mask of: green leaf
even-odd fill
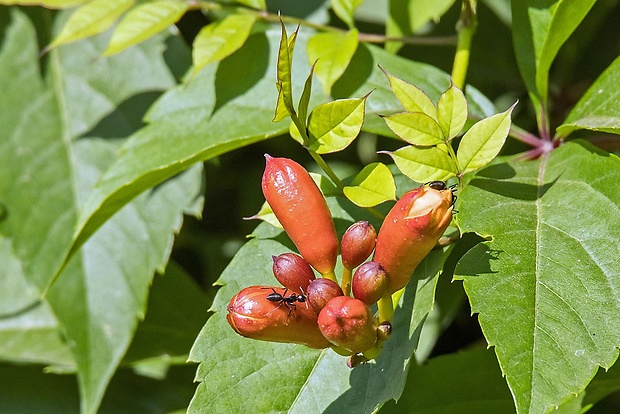
[[[186,11],[188,7],[188,3],[171,0],[160,0],[152,2],[146,3],[137,6],[129,11],[123,18],[116,27],[113,34],[108,47],[103,54],[107,56],[118,53],[131,46],[141,42],[151,37],[179,20]]]
[[[436,146],[428,147],[423,147],[407,146],[389,154],[394,160],[400,171],[414,181],[421,183],[437,180],[447,181],[447,179],[456,175],[456,166],[444,147],[442,148]]]
[[[231,14],[221,21],[210,24],[202,28],[194,40],[193,48],[194,74],[198,73],[202,68],[209,64],[223,59],[238,50],[245,42],[249,36],[253,25],[256,19],[255,15],[245,14]]]
[[[270,343],[243,338],[232,331],[225,318],[226,308],[231,297],[244,287],[252,285],[274,285],[278,282],[273,278],[271,256],[291,250],[279,242],[280,238],[261,238],[267,225],[260,225],[254,234],[255,238],[246,243],[237,253],[218,281],[222,285],[214,301],[214,314],[207,322],[192,349],[190,360],[201,363],[196,376],[200,382],[189,408],[188,413],[221,412],[325,412],[330,409],[339,412],[370,413],[390,398],[398,398],[404,384],[408,362],[417,343],[420,325],[432,306],[437,278],[450,249],[434,250],[418,268],[395,313],[393,334],[385,344],[381,355],[375,362],[358,367],[354,371],[346,367],[346,359],[331,350],[314,350],[299,345]],[[337,222],[345,222],[342,230],[355,220],[330,197],[328,203]],[[356,391],[358,384],[365,384],[363,394]],[[289,369],[282,375],[283,361]],[[247,399],[238,396],[252,394],[253,398]]]
[[[83,206],[70,255],[111,216],[129,201],[145,190],[160,183],[186,169],[194,163],[215,157],[228,151],[284,133],[289,129],[287,123],[273,123],[270,118],[277,98],[273,86],[273,75],[276,71],[276,65],[280,28],[250,36],[242,48],[236,53],[215,65],[208,66],[195,77],[192,82],[170,90],[148,111],[147,118],[149,124],[131,136],[123,146],[118,159],[101,178]],[[299,57],[294,65],[302,70],[307,69],[305,57]],[[295,84],[300,94],[303,85]],[[247,62],[253,62],[250,68]]]
[[[308,148],[317,153],[322,154],[340,151],[348,146],[358,135],[361,130],[364,120],[364,114],[365,104],[367,96],[357,99],[348,99],[332,101],[319,106],[312,111],[309,118],[308,127],[309,138],[310,140]]]
[[[540,121],[541,110],[546,111],[547,106],[549,70],[560,48],[577,27],[594,4],[595,0],[528,0],[511,2],[512,12],[513,42],[519,68],[537,112]]]
[[[620,232],[620,159],[582,142],[572,142],[561,146],[545,158],[530,162],[512,162],[491,166],[479,172],[459,194],[460,208],[456,218],[462,233],[473,232],[492,239],[473,248],[460,260],[455,272],[457,278],[462,279],[473,311],[479,314],[479,321],[489,345],[493,346],[516,403],[518,413],[547,412],[570,396],[581,392],[600,366],[608,368],[616,361],[620,342],[620,285],[617,276],[620,272],[618,236]]]
[[[403,396],[397,403],[391,401],[381,409],[380,414],[417,413],[425,413],[434,412],[480,414],[493,413],[507,413],[514,412],[514,406],[511,394],[503,378],[494,354],[488,350],[475,348],[452,354],[445,355],[430,359],[425,365],[415,365],[410,368],[409,376]]]
[[[266,5],[265,0],[237,0],[237,3],[260,10],[266,10]]]
[[[86,1],[84,0],[0,0],[0,4],[9,5],[29,5],[42,6],[55,9],[62,9],[76,6],[82,4]]]
[[[358,173],[349,186],[345,186],[343,190],[345,196],[355,204],[361,207],[372,207],[389,200],[396,200],[396,189],[394,179],[388,167],[382,163],[376,162],[366,166]]]
[[[246,219],[258,219],[266,222],[279,229],[283,229],[281,224],[273,212],[270,206],[267,202],[264,202],[258,212],[252,216],[251,216]],[[295,124],[290,124],[293,125]]]
[[[511,123],[511,113],[516,103],[506,111],[492,116],[479,121],[470,128],[462,138],[458,148],[457,155],[458,165],[463,173],[474,171],[490,163],[499,153],[508,135]]]
[[[108,29],[117,19],[122,14],[134,4],[136,0],[95,0],[81,6],[71,15],[58,35],[48,47],[48,49],[84,38],[98,34]]]
[[[2,223],[2,236],[11,239],[12,249],[3,252],[2,263],[18,266],[27,283],[25,295],[5,306],[23,305],[33,289],[40,298],[67,254],[79,210],[98,176],[111,162],[117,154],[119,138],[140,126],[144,109],[155,98],[150,92],[172,87],[174,79],[162,59],[163,38],[154,39],[116,58],[100,58],[105,43],[100,37],[90,38],[51,51],[45,71],[47,82],[41,80],[36,35],[31,23],[14,8],[0,56],[1,115],[0,156],[6,167],[0,179],[0,199],[8,212]],[[13,340],[28,337],[41,341],[13,358],[53,363],[56,369],[77,369],[83,413],[96,412],[107,385],[132,337],[139,317],[143,316],[146,297],[154,271],[165,266],[175,230],[179,228],[183,211],[195,213],[201,181],[200,170],[193,170],[161,186],[128,205],[73,257],[38,307],[5,316],[4,323],[22,324],[14,331]],[[70,362],[62,348],[68,344],[71,355]]]
[[[351,28],[354,27],[353,15],[355,10],[365,0],[330,0],[331,6],[335,14],[344,22]]]
[[[296,39],[299,27],[289,38],[284,23],[280,20],[281,28],[281,36],[279,44],[277,59],[277,80],[276,84],[278,92],[278,96],[276,106],[273,122],[277,122],[282,120],[295,113],[292,97],[292,83],[291,79],[293,52]]]
[[[308,42],[307,51],[308,59],[310,64],[316,63],[315,73],[323,85],[323,90],[326,95],[330,95],[332,87],[345,71],[358,46],[358,32],[355,28],[346,33],[336,32],[321,33],[312,36]]]
[[[568,136],[572,131],[579,129],[585,129],[611,133],[620,134],[620,105],[617,100],[620,95],[618,88],[620,80],[620,56],[614,60],[614,61],[599,77],[592,85],[571,111],[563,124],[556,129],[559,136],[564,137]]]
[[[393,37],[405,37],[416,33],[431,21],[438,22],[441,16],[454,4],[455,0],[438,0],[434,1],[418,0],[391,0],[389,3],[389,18],[386,23],[386,35]],[[386,44],[386,49],[391,53],[395,54],[404,43],[396,41],[391,41]]]
[[[441,128],[437,121],[424,113],[418,112],[404,112],[385,117],[384,119],[389,128],[402,139],[411,144],[421,146],[430,146],[442,143],[447,139],[444,136]]]
[[[304,88],[299,102],[298,109],[298,115],[302,122],[307,123],[308,109],[311,96],[313,76],[315,68],[315,64],[313,64],[309,74],[304,85]],[[291,126],[296,128],[294,123],[292,123]],[[303,139],[302,142],[303,145]]]
[[[467,105],[467,101],[462,91],[452,84],[449,89],[442,95],[438,102],[437,109],[437,119],[444,136],[448,139],[452,139],[458,135],[464,127],[468,116]]]
[[[384,71],[385,75],[387,76],[392,90],[397,98],[408,113],[409,112],[420,112],[425,114],[434,119],[437,119],[437,110],[433,102],[424,91],[414,85],[392,75],[386,71]]]

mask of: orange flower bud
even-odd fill
[[[374,261],[370,261],[360,266],[356,271],[352,280],[352,292],[354,297],[369,305],[377,302],[382,297],[388,286],[388,276],[386,272],[380,264]]]
[[[339,296],[330,300],[327,304],[321,311],[318,318],[318,325],[323,335],[333,344],[339,347],[355,353],[360,353],[366,351],[375,344],[377,336],[377,332],[371,312],[368,306],[361,301],[347,296]]]
[[[335,267],[338,250],[338,240],[333,221],[325,199],[307,171],[301,165],[287,158],[275,158],[265,154],[267,162],[262,179],[262,190],[267,201],[275,215],[305,260],[321,274],[332,274]]]
[[[340,286],[335,282],[326,278],[320,278],[312,281],[309,285],[307,291],[308,301],[317,314],[322,310],[329,301],[335,297],[344,295],[344,294]]]
[[[285,253],[278,256],[272,256],[273,262],[273,267],[272,267],[275,278],[285,287],[294,291],[298,291],[307,292],[309,283],[315,279],[315,274],[306,260],[302,257],[293,253]]]
[[[305,302],[299,301],[300,297],[305,301],[305,296],[284,288],[260,286],[252,286],[244,289],[233,297],[228,306],[227,321],[234,330],[242,336],[254,339],[275,342],[282,342],[302,344],[312,348],[325,348],[331,345],[323,336],[317,325],[317,316],[313,309]]]
[[[358,266],[366,260],[374,250],[377,236],[375,228],[371,224],[366,221],[358,221],[349,227],[342,237],[341,248],[342,263],[345,268],[352,269]]]
[[[438,190],[430,187],[423,186],[408,192],[395,204],[386,217],[380,230],[378,236],[373,260],[380,263],[388,274],[388,284],[390,294],[406,286],[416,267],[435,245],[451,221],[452,217],[452,203],[453,197],[451,189]]]

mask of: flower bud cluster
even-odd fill
[[[277,342],[297,343],[316,348],[332,347],[338,353],[350,356],[347,364],[352,367],[376,357],[392,329],[390,322],[392,311],[391,294],[406,284],[417,265],[436,243],[451,220],[452,191],[423,186],[404,195],[388,214],[378,235],[373,226],[365,221],[355,222],[343,235],[339,246],[344,269],[341,284],[337,283],[334,272],[339,244],[333,220],[323,196],[306,170],[294,161],[284,158],[274,158],[266,155],[267,164],[262,182],[263,194],[282,226],[301,254],[286,253],[273,257],[273,275],[283,287],[255,286],[245,288],[231,299],[228,308],[227,320],[236,333],[249,338]],[[379,301],[379,318],[374,317],[369,306]],[[390,309],[387,313],[382,311],[387,303]],[[323,277],[316,278],[314,269]],[[374,254],[372,261],[367,261]]]

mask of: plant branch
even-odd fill
[[[469,61],[472,39],[475,32],[477,23],[476,14],[476,0],[463,0],[460,17],[456,27],[458,37],[457,44],[457,48],[455,56],[451,75],[454,85],[460,89],[464,88]]]

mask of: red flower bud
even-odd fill
[[[299,294],[283,288],[259,286],[253,286],[244,289],[232,298],[228,306],[227,320],[230,325],[238,334],[249,338],[274,342],[284,342],[302,344],[312,348],[325,348],[330,346],[329,342],[325,339],[318,328],[317,321],[317,316],[313,309],[306,304],[297,300],[288,302],[283,299],[298,298]],[[278,294],[282,300],[278,301]]]
[[[343,291],[337,283],[327,278],[320,278],[312,281],[308,286],[307,291],[308,301],[317,314],[322,310],[329,301],[335,297],[344,295]]]
[[[388,274],[389,293],[393,293],[406,285],[416,267],[435,245],[451,221],[452,217],[452,201],[453,197],[451,189],[438,190],[428,187],[420,187],[406,193],[393,207],[386,217],[379,232],[373,260],[380,263]]]
[[[321,311],[318,318],[318,325],[322,333],[332,344],[350,351],[353,353],[360,353],[365,351],[372,347],[376,342],[377,334],[372,315],[368,306],[359,300],[346,296],[339,296],[331,300]]]
[[[322,274],[331,274],[335,267],[338,249],[338,240],[332,218],[325,199],[307,171],[299,164],[289,159],[283,158],[275,158],[265,154],[267,162],[262,179],[262,190],[268,204],[299,251],[309,264]]]
[[[366,262],[356,270],[352,280],[352,292],[354,297],[369,305],[377,302],[382,296],[388,287],[388,277],[386,272],[380,264],[374,261]]]
[[[352,269],[358,266],[368,258],[374,249],[377,235],[373,226],[366,221],[358,221],[349,227],[342,237],[341,248],[342,263],[347,269]]]
[[[273,260],[273,272],[275,277],[282,285],[290,290],[306,292],[309,284],[313,280],[315,280],[315,274],[306,260],[302,257],[293,253],[285,253],[278,256],[272,256]]]

